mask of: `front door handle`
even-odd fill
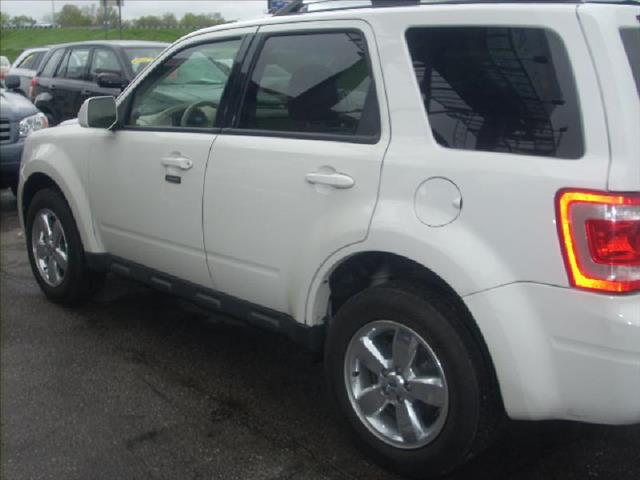
[[[82,90],[81,93],[84,96],[91,95],[93,92],[91,90],[85,89],[86,90]]]
[[[168,167],[174,167],[183,170],[190,170],[193,166],[193,162],[188,158],[184,157],[180,155],[172,155],[167,157],[163,158],[161,162],[163,166]]]
[[[335,172],[313,172],[306,175],[305,179],[308,183],[316,185],[318,184],[323,185],[327,185],[337,189],[347,189],[353,187],[355,184],[355,180],[350,176],[346,174]]]

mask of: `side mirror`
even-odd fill
[[[9,75],[5,77],[4,82],[6,89],[11,90],[18,90],[20,87],[21,82],[19,77],[15,75]]]
[[[118,74],[110,73],[100,73],[97,78],[97,82],[98,86],[105,88],[118,88],[123,89],[128,83],[128,81]]]
[[[81,126],[87,128],[92,128],[111,129],[117,122],[117,108],[115,98],[111,96],[105,96],[101,97],[95,97],[87,99],[82,105],[78,114],[78,121]]]

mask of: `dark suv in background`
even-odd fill
[[[75,118],[80,107],[86,99],[95,96],[110,95],[117,96],[126,85],[168,45],[164,43],[135,41],[94,41],[57,45],[49,51],[38,72],[31,82],[30,96],[36,106],[47,116],[50,125],[55,125],[65,120]]]

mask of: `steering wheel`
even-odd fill
[[[191,126],[189,123],[193,114],[202,107],[211,107],[214,111],[213,119],[210,121],[215,121],[215,114],[217,110],[218,105],[210,101],[199,101],[194,103],[187,107],[182,116],[180,122],[180,126],[187,127]],[[209,125],[212,127],[214,125]],[[201,113],[205,113],[201,111]]]

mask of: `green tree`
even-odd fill
[[[147,16],[143,16],[138,18],[134,21],[134,25],[138,28],[162,28],[162,19],[159,17],[151,15]]]
[[[196,29],[203,28],[220,24],[225,23],[225,19],[218,13],[206,14],[208,15],[202,14],[197,15],[192,13],[186,13],[182,18],[180,22],[180,27],[187,29]]]
[[[107,8],[102,8],[98,9],[93,18],[94,18],[93,23],[97,26],[103,26],[105,23],[111,26],[115,26],[118,25],[118,10],[112,6]]]
[[[162,26],[166,28],[177,28],[178,26],[178,21],[176,17],[173,13],[165,13],[162,17]]]
[[[11,17],[10,24],[17,28],[32,27],[38,22],[31,17],[23,15],[19,16]]]
[[[10,19],[11,19],[10,15],[0,11],[0,25],[2,26],[9,25],[10,23]]]
[[[63,27],[84,27],[89,26],[93,23],[93,19],[88,14],[84,13],[81,9],[74,5],[66,4],[56,16],[57,24]]]

